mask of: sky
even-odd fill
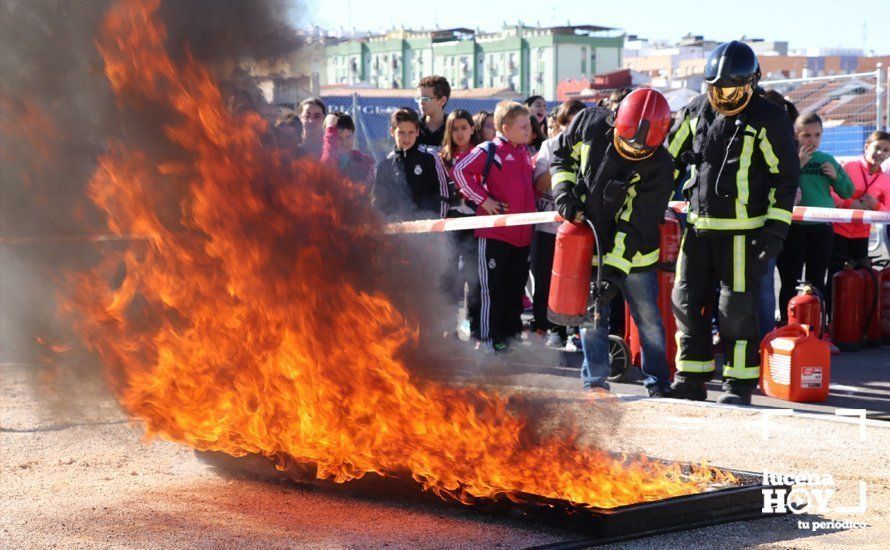
[[[634,0],[626,3],[632,9],[620,10],[621,3],[570,0],[542,1],[519,0],[501,1],[455,0],[418,2],[385,0],[310,0],[302,3],[292,18],[300,26],[316,25],[329,30],[354,27],[359,30],[381,31],[392,27],[419,28],[478,27],[484,30],[497,30],[506,22],[513,25],[519,20],[530,25],[589,24],[621,28],[627,33],[651,39],[676,40],[689,33],[720,41],[746,36],[789,42],[789,48],[820,47],[845,47],[872,50],[881,55],[890,55],[890,11],[878,8],[880,2],[859,2],[856,10],[843,0],[749,0],[723,1],[711,4],[699,1]]]

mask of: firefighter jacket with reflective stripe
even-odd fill
[[[668,137],[668,151],[675,160],[675,175],[679,184],[689,167],[691,175],[682,190],[689,203],[687,222],[701,232],[721,231],[725,234],[736,234],[765,228],[783,238],[790,224],[800,173],[799,161],[791,124],[784,109],[756,95],[751,100],[745,110],[737,115],[728,117],[717,113],[711,106],[705,93],[691,101],[678,117]]]
[[[578,114],[567,129],[561,134],[553,155],[551,167],[553,193],[557,203],[563,194],[572,193],[584,203],[585,216],[595,224],[604,252],[604,277],[619,281],[632,271],[655,268],[659,258],[660,233],[659,224],[663,221],[665,210],[674,188],[672,159],[664,148],[660,147],[648,158],[637,161],[630,161],[622,157],[613,147],[613,128],[610,123],[612,112],[606,109],[597,107],[587,109]]]

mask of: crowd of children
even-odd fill
[[[417,88],[417,110],[406,107],[393,111],[389,124],[394,149],[375,167],[371,158],[353,148],[354,122],[344,113],[328,114],[324,103],[314,98],[303,101],[295,113],[280,119],[274,129],[275,144],[295,157],[311,156],[337,167],[351,180],[370,186],[375,206],[385,215],[397,220],[550,211],[554,210],[549,167],[558,135],[587,105],[578,100],[567,101],[549,113],[544,98],[532,95],[524,103],[501,101],[493,113],[482,111],[474,114],[462,109],[445,112],[452,89],[442,76],[423,77]],[[453,233],[451,240],[454,249],[446,286],[453,297],[466,298],[467,318],[461,331],[476,337],[481,347],[494,352],[504,351],[521,332],[527,281],[533,281],[532,324],[551,348],[566,346],[566,328],[552,325],[546,315],[557,223],[534,226],[500,227]],[[798,116],[793,105],[776,92],[766,91],[763,97],[784,106],[794,124],[801,170],[797,205],[890,211],[890,134],[879,130],[868,136],[862,157],[842,164],[820,149],[823,124],[816,112]],[[786,307],[800,280],[807,279],[830,301],[831,276],[846,263],[866,260],[869,225],[794,222],[776,264],[781,283],[777,305],[772,283],[773,267],[764,277],[762,331],[774,327],[776,308],[784,322]],[[630,90],[618,90],[602,105],[614,109]]]

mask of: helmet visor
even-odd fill
[[[729,116],[737,114],[745,108],[750,100],[752,91],[751,85],[727,87],[712,86],[708,86],[708,97],[710,102],[714,109],[723,114]]]
[[[613,143],[616,149],[621,156],[628,160],[635,161],[645,159],[652,155],[658,146],[653,147],[645,146],[645,144],[638,144],[631,143],[619,136],[616,131],[613,138]]]

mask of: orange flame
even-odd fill
[[[524,415],[508,409],[506,399],[496,394],[414,380],[398,354],[415,340],[418,332],[382,292],[363,289],[366,274],[349,270],[351,257],[387,254],[387,242],[370,229],[378,221],[361,190],[327,170],[310,162],[289,162],[260,144],[264,123],[255,113],[231,114],[207,69],[191,58],[176,63],[165,51],[165,30],[156,17],[159,0],[123,0],[108,12],[98,44],[109,80],[122,105],[137,110],[158,109],[170,116],[163,132],[180,153],[165,157],[115,144],[103,158],[89,186],[90,198],[106,212],[109,231],[121,234],[146,234],[152,237],[108,258],[92,272],[77,277],[78,291],[69,306],[87,343],[102,356],[123,408],[146,422],[149,433],[205,450],[221,451],[237,456],[255,452],[278,460],[317,465],[317,477],[343,482],[374,472],[384,475],[407,471],[428,489],[463,500],[521,491],[592,506],[609,507],[703,491],[721,472],[701,466],[686,474],[645,457],[617,459],[605,451],[581,447],[570,437],[534,437]]]

